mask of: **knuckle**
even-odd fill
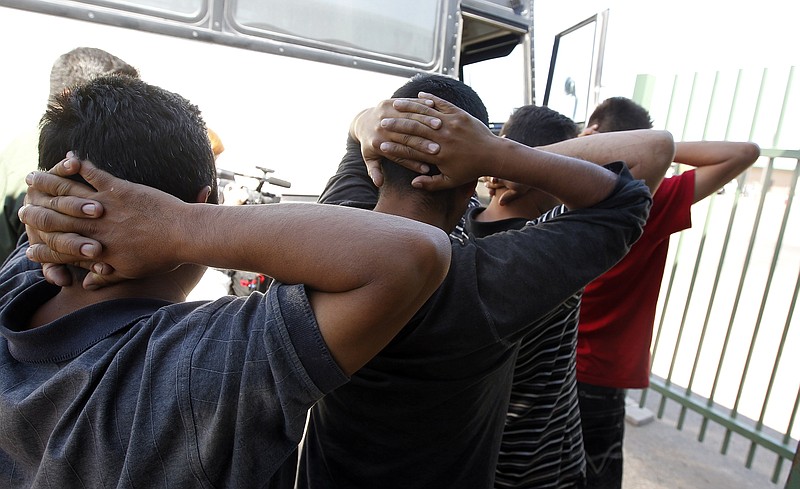
[[[71,185],[70,181],[66,180],[68,181],[60,180],[56,185],[55,191],[55,195],[66,195],[69,193]]]
[[[31,216],[31,225],[37,228],[42,231],[48,231],[52,229],[52,224],[53,218],[46,213],[36,212]]]
[[[38,171],[34,171],[31,176],[30,183],[29,187],[34,187],[40,185],[41,185],[42,175],[42,173]]]
[[[53,249],[54,249],[60,252],[65,253],[76,256],[80,256],[80,243],[73,239],[67,235],[59,235],[54,241]]]
[[[32,254],[35,261],[45,263],[56,263],[58,259],[57,253],[53,252],[46,244],[40,244],[32,247]]]
[[[43,233],[41,237],[42,237],[44,243],[50,250],[54,251],[59,249],[59,240],[57,235],[49,233]]]

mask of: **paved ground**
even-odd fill
[[[679,409],[676,403],[668,401],[663,417],[641,426],[635,426],[629,423],[626,427],[624,475],[623,489],[783,489],[792,462],[784,462],[777,484],[770,482],[775,465],[776,457],[763,449],[757,450],[751,470],[744,466],[750,444],[740,436],[734,434],[727,456],[720,453],[724,430],[718,426],[709,425],[705,441],[701,443],[696,439],[701,418],[697,415],[688,414],[683,430],[675,429]],[[660,397],[656,392],[648,392],[646,408],[652,413],[657,413]],[[638,401],[640,393],[634,390],[630,396]]]

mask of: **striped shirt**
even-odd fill
[[[549,315],[538,321],[520,341],[520,347],[514,370],[512,389],[498,461],[495,488],[576,488],[582,483],[585,466],[576,383],[576,363],[575,356],[581,291],[571,297]],[[469,213],[466,229],[472,235],[478,237],[505,229],[519,229],[526,223],[526,219],[512,219],[487,223],[478,222],[472,219],[478,210]],[[562,205],[538,217],[536,223],[548,220],[564,212]]]

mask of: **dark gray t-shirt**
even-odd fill
[[[0,271],[0,487],[292,487],[294,464],[284,462],[293,455],[303,432],[307,411],[316,400],[347,381],[322,339],[303,287],[275,284],[266,295],[254,294],[246,298],[225,297],[215,301],[173,304],[147,299],[106,301],[77,311],[52,323],[26,331],[31,313],[59,290],[44,281],[39,267],[26,260],[21,247]]]
[[[641,233],[650,205],[650,194],[643,182],[635,181],[620,162],[611,166],[621,176],[611,197],[591,208],[571,211],[547,221],[473,240],[452,240],[452,263],[443,283],[406,326],[371,362],[354,374],[350,382],[325,397],[313,407],[301,458],[299,486],[304,489],[362,488],[492,488],[505,421],[519,340],[545,327],[560,310],[558,306],[619,260]],[[371,207],[377,200],[377,191],[365,171],[358,143],[348,141],[348,152],[320,198],[320,202]]]

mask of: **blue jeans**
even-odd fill
[[[622,489],[623,445],[625,422],[625,409],[626,389],[597,386],[578,382],[578,394],[587,471],[586,489]]]

